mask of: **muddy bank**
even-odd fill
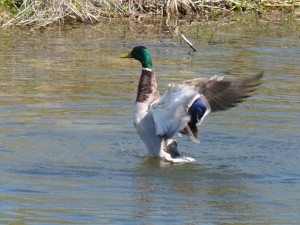
[[[35,28],[81,22],[84,23],[97,23],[118,18],[127,18],[131,20],[139,21],[146,17],[164,17],[168,20],[175,18],[179,20],[195,21],[229,20],[237,15],[242,15],[251,13],[262,17],[270,12],[293,13],[299,9],[300,2],[296,1],[258,0],[254,1],[232,0],[202,0],[198,1],[186,0],[158,0],[160,1],[147,0],[142,3],[139,1],[119,1],[79,0],[69,1],[65,0],[43,1],[32,1],[34,0],[25,1],[15,0],[18,4],[5,5],[5,0],[0,5],[0,24],[3,28],[13,26],[29,26]]]

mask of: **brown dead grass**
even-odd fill
[[[207,15],[211,12],[215,15],[221,14],[217,12],[236,12],[253,11],[259,13],[263,10],[266,10],[262,7],[270,3],[272,6],[274,0],[252,0],[248,1],[240,0],[200,0],[196,1],[190,0],[143,0],[145,1],[137,0],[57,0],[23,0],[23,4],[20,6],[16,6],[17,12],[9,21],[5,23],[2,27],[8,27],[14,25],[21,26],[44,27],[53,24],[63,24],[70,21],[78,21],[88,23],[96,23],[108,18],[123,17],[129,17],[131,18],[144,13],[166,16],[168,18],[173,17],[177,17]],[[283,8],[290,7],[292,11],[295,6],[295,0],[291,0],[289,1],[283,1],[282,6]]]

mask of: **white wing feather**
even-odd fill
[[[153,103],[149,110],[153,117],[156,129],[156,135],[162,136],[166,136],[167,138],[171,138],[179,131],[184,128],[191,118],[188,114],[188,108],[192,103],[193,99],[199,94],[196,90],[189,88],[184,84],[181,85],[169,84],[167,89],[160,99]]]

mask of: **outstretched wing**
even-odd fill
[[[225,80],[227,79],[220,79],[217,77],[212,78],[202,86],[201,90],[203,94],[206,98],[211,108],[211,111],[214,112],[222,110],[226,110],[237,105],[237,104],[242,102],[246,98],[250,96],[250,93],[254,91],[256,86],[260,84],[259,80],[263,77],[263,71],[255,76],[248,78]]]
[[[156,129],[156,134],[162,136],[169,138],[171,138],[180,131],[188,136],[193,141],[198,142],[198,130],[196,125],[201,120],[190,120],[194,117],[193,112],[197,114],[197,110],[188,110],[196,104],[197,104],[199,99],[204,102],[208,111],[206,112],[214,112],[227,109],[235,106],[249,96],[250,92],[252,92],[258,84],[259,79],[264,75],[261,73],[251,78],[237,79],[225,79],[215,76],[211,78],[198,78],[187,81],[179,85],[169,84],[167,89],[160,99],[153,103],[151,108],[149,109],[153,117]]]
[[[180,84],[182,85],[169,84],[165,92],[158,101],[154,102],[149,110],[152,114],[156,129],[156,135],[163,136],[168,138],[172,138],[178,132],[183,129],[190,120],[190,116],[188,113],[188,109],[195,100],[196,98],[200,96],[198,88],[187,83]]]

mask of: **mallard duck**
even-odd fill
[[[145,46],[138,46],[133,48],[131,52],[121,56],[121,58],[132,58],[138,60],[142,66],[142,70],[138,86],[135,109],[134,110],[134,125],[139,136],[147,148],[149,156],[161,157],[170,160],[180,157],[177,147],[177,143],[174,137],[178,134],[187,135],[193,142],[199,142],[199,138],[197,125],[211,112],[215,112],[228,109],[235,106],[249,96],[249,95],[259,83],[258,81],[262,78],[263,74],[262,72],[250,78],[236,79],[229,80],[222,77],[216,76],[209,78],[197,78],[185,81],[181,84],[176,84],[172,83],[168,85],[166,90],[161,97],[157,87],[156,77],[153,71],[153,66],[150,52]]]

